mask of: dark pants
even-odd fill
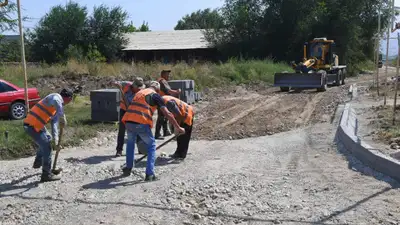
[[[120,109],[119,127],[118,131],[117,144],[116,150],[118,151],[122,151],[125,139],[125,126],[122,121],[122,119],[126,111],[122,109]]]
[[[168,126],[168,122],[167,118],[163,115],[162,111],[158,110],[158,117],[156,123],[155,132],[155,136],[156,138],[161,136],[161,127],[163,128],[163,132],[164,136],[169,132]]]
[[[190,126],[181,122],[180,126],[185,129],[185,134],[181,135],[177,137],[177,148],[174,154],[178,157],[181,158],[186,158],[187,152],[188,152],[189,144],[191,136],[193,124],[193,119],[192,121],[192,125]]]

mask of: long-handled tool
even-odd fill
[[[180,135],[178,134],[175,135],[158,146],[156,147],[156,151],[170,142],[174,139],[178,137]],[[135,164],[143,160],[147,155],[146,153],[145,155],[144,155],[141,157],[135,160]]]
[[[63,130],[64,126],[62,124],[60,127],[59,135],[59,139],[57,144],[55,148],[56,148],[55,160],[54,158],[52,173],[56,175],[60,174],[62,172],[62,168],[58,168],[58,170],[56,167],[59,153],[61,149],[61,146],[60,145],[63,134]]]

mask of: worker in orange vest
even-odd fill
[[[186,158],[188,150],[192,131],[194,116],[194,110],[192,106],[181,100],[175,97],[166,95],[162,97],[167,108],[174,116],[177,121],[178,121],[179,125],[185,129],[185,134],[181,135],[177,137],[177,146],[176,150],[174,154],[170,155],[171,158],[179,160],[182,160]]]
[[[142,78],[140,77],[136,77],[133,82],[125,81],[117,81],[113,82],[113,84],[119,87],[124,93],[124,95],[125,99],[123,99],[121,94],[120,107],[120,113],[119,124],[117,142],[116,153],[116,157],[122,156],[123,147],[125,138],[125,127],[123,122],[122,124],[122,119],[127,109],[125,104],[129,105],[133,98],[135,94],[136,93],[140,90],[145,88],[144,82]]]
[[[58,124],[63,127],[66,125],[66,118],[64,112],[64,105],[68,104],[72,100],[73,96],[72,90],[63,89],[60,94],[56,93],[50,94],[33,106],[27,115],[23,122],[23,126],[26,133],[33,138],[34,141],[39,147],[36,153],[36,157],[33,166],[36,169],[42,167],[42,173],[40,182],[45,182],[59,180],[59,177],[51,173],[51,157],[52,150],[51,143],[52,139],[56,145],[58,142]],[[51,120],[52,133],[50,136],[45,126]]]
[[[153,126],[153,114],[156,109],[162,111],[169,121],[173,124],[176,131],[181,134],[185,133],[184,128],[180,127],[172,114],[167,109],[161,96],[157,93],[160,89],[160,85],[157,81],[152,81],[149,88],[143,89],[136,93],[129,107],[122,120],[126,127],[128,135],[128,139],[126,151],[126,167],[123,168],[123,172],[124,176],[130,176],[134,164],[134,151],[136,139],[138,135],[147,147],[147,164],[145,181],[153,181],[157,179],[154,172],[155,156],[156,146],[154,137],[151,130]]]
[[[170,74],[171,70],[164,69],[166,70],[162,70],[160,76],[157,80],[160,84],[160,89],[159,93],[161,96],[168,95],[179,97],[180,93],[181,93],[181,89],[176,90],[172,90],[169,84],[168,83],[168,79],[169,81],[171,75]],[[156,124],[155,133],[155,138],[162,140],[165,138],[161,137],[161,127],[163,127],[163,131],[164,137],[171,135],[171,134],[168,128],[168,124],[166,119],[162,112],[158,111],[158,116]]]

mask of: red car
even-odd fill
[[[17,120],[25,118],[27,112],[25,102],[24,88],[21,88],[9,82],[0,79],[0,114],[6,115],[13,119]],[[30,108],[34,105],[41,100],[37,88],[28,88],[28,92],[29,108]]]

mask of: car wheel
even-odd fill
[[[18,120],[25,118],[26,114],[26,107],[24,103],[20,102],[16,102],[12,104],[10,110],[10,115],[11,119]]]

